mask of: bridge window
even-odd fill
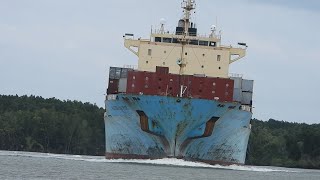
[[[178,39],[177,38],[173,38],[173,42],[171,43],[179,43]]]
[[[199,43],[199,41],[197,40],[190,40],[190,43],[188,44],[193,45],[198,45]]]
[[[161,42],[161,37],[155,37],[155,42]]]
[[[215,47],[216,46],[216,42],[210,42],[209,46]]]
[[[163,38],[163,42],[168,43],[172,43],[172,38]]]
[[[199,45],[202,46],[208,46],[208,41],[199,41]]]

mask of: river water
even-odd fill
[[[150,180],[157,179],[166,179],[170,180],[179,179],[203,179],[220,179],[255,180],[259,179],[264,180],[274,180],[278,179],[289,180],[320,180],[320,170],[315,170],[293,169],[274,167],[238,166],[235,165],[229,166],[208,165],[203,163],[187,162],[182,160],[176,159],[146,160],[106,160],[102,157],[71,155],[63,155],[40,153],[0,151],[0,179],[37,179],[41,180],[52,179],[116,179],[146,179]]]

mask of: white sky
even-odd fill
[[[126,64],[137,64],[137,58],[123,47],[122,35],[127,32],[133,33],[138,37],[149,37],[150,27],[158,24],[161,18],[167,19],[167,29],[173,31],[182,13],[180,7],[180,0],[138,0],[134,1],[122,0],[113,1],[103,0],[0,0],[0,94],[37,95],[45,97],[55,97],[63,100],[68,99],[95,103],[99,106],[103,106],[109,66],[122,66]],[[254,112],[254,117],[264,120],[271,118],[279,120],[312,123],[320,123],[317,115],[320,90],[319,54],[320,50],[320,0],[226,0],[222,1],[214,0],[197,0],[198,7],[195,19],[201,34],[208,33],[211,25],[215,23],[218,16],[218,28],[223,29],[223,44],[230,45],[239,42],[246,42],[249,46],[247,57],[233,64],[230,71],[236,73],[244,74],[246,78],[255,79]]]

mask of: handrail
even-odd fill
[[[229,73],[229,77],[240,78],[244,77],[243,76],[243,74],[231,73]]]
[[[176,36],[176,32],[172,32],[168,31],[163,32],[161,29],[154,29],[150,32],[153,34],[160,34],[169,35]],[[197,33],[197,34],[198,35],[193,37],[207,38],[213,38],[221,40],[221,35],[217,35],[214,37],[211,36],[206,34],[201,34]],[[194,36],[190,36],[192,37]]]
[[[136,65],[124,65],[123,68],[134,69],[134,70],[138,69],[138,66]]]

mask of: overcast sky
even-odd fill
[[[123,47],[122,34],[127,33],[133,33],[138,37],[148,38],[151,25],[158,25],[161,18],[166,18],[168,30],[173,30],[182,14],[180,7],[180,0],[137,0],[133,1],[121,0],[0,0],[0,94],[37,95],[47,98],[54,97],[64,100],[69,99],[95,103],[99,106],[103,106],[109,66],[133,65],[137,63],[137,58]],[[249,45],[248,54],[244,59],[231,65],[230,72],[243,74],[247,78],[255,80],[254,105],[254,117],[264,120],[271,118],[279,120],[312,123],[319,123],[318,108],[320,89],[319,55],[320,51],[320,1],[316,0],[216,0],[197,0],[197,12],[194,18],[201,34],[209,33],[210,27],[218,20],[217,27],[223,31],[223,44],[227,45],[245,42]]]

